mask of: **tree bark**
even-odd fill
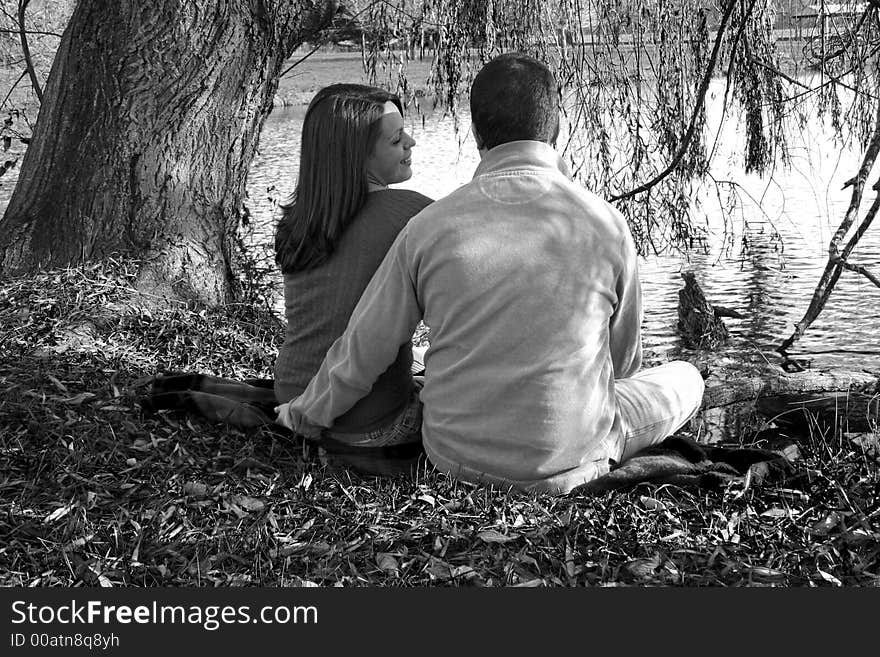
[[[294,49],[328,23],[339,4],[328,0],[118,0],[80,0],[65,31],[50,74],[32,140],[23,161],[20,178],[0,226],[0,274],[9,275],[101,258],[111,253],[123,253],[143,261],[138,287],[157,296],[198,300],[213,305],[234,298],[235,234],[242,206],[246,177],[264,120],[270,112],[280,70]]]
[[[677,329],[685,347],[692,349],[714,349],[728,342],[729,332],[722,319],[717,315],[716,310],[707,300],[693,273],[685,270],[681,275],[685,282],[685,286],[679,290],[678,317]]]

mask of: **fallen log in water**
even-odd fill
[[[765,369],[745,374],[726,371],[714,373],[707,379],[702,408],[703,415],[709,417],[722,411],[726,423],[737,417],[736,425],[748,414],[783,425],[805,428],[814,423],[830,426],[843,426],[846,431],[872,431],[877,428],[880,415],[880,375],[866,372],[843,372],[807,371],[787,373],[769,364]]]

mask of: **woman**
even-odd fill
[[[154,380],[151,398],[145,405],[154,408],[186,408],[211,418],[250,428],[274,421],[273,407],[300,395],[317,371],[328,349],[344,330],[357,301],[394,240],[407,221],[432,201],[413,191],[388,189],[391,185],[411,178],[411,149],[416,143],[404,130],[400,98],[379,88],[356,84],[334,84],[317,92],[304,117],[298,183],[290,199],[282,205],[275,243],[276,259],[284,276],[286,334],[275,365],[275,381],[236,382],[198,374],[161,377]],[[323,443],[329,451],[345,452],[352,448],[368,461],[349,460],[350,464],[371,471],[385,471],[382,460],[391,445],[410,444],[420,446],[421,409],[411,370],[413,362],[411,344],[401,345],[397,359],[377,381],[370,392],[325,433]]]
[[[286,335],[275,366],[275,394],[280,404],[301,394],[319,368],[328,349],[342,333],[357,302],[396,237],[409,219],[432,201],[414,191],[388,189],[391,185],[411,178],[411,149],[416,143],[405,131],[399,97],[377,88],[352,84],[338,84],[322,89],[311,101],[304,120],[298,184],[295,192],[283,208],[275,240],[276,260],[284,275]],[[411,369],[413,360],[411,344],[403,344],[396,360],[375,383],[371,391],[324,433],[325,443],[361,447],[381,447],[420,440],[421,415]]]

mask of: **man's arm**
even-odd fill
[[[616,291],[618,298],[617,307],[609,322],[610,345],[615,379],[626,378],[636,373],[640,369],[642,358],[642,343],[641,336],[642,310],[641,288],[638,271],[637,254],[629,231],[625,230],[621,248],[623,260],[623,268],[618,279]]]
[[[422,313],[417,300],[406,252],[406,228],[398,236],[368,285],[355,308],[344,333],[336,340],[328,351],[321,366],[302,395],[278,408],[279,422],[306,436],[315,435],[315,427],[330,427],[335,419],[353,407],[356,402],[369,393],[375,381],[396,358],[401,346],[411,339]]]

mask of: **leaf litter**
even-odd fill
[[[457,482],[427,467],[412,478],[366,477],[327,463],[310,447],[272,430],[243,431],[175,413],[143,414],[137,401],[151,375],[175,371],[195,371],[233,378],[270,377],[283,326],[270,311],[253,302],[214,311],[182,304],[158,306],[134,292],[137,262],[109,259],[105,262],[4,281],[0,293],[0,536],[0,586],[875,586],[880,585],[880,485],[874,435],[806,435],[799,441],[806,467],[784,485],[701,491],[645,483],[630,491],[590,497],[532,495]]]

